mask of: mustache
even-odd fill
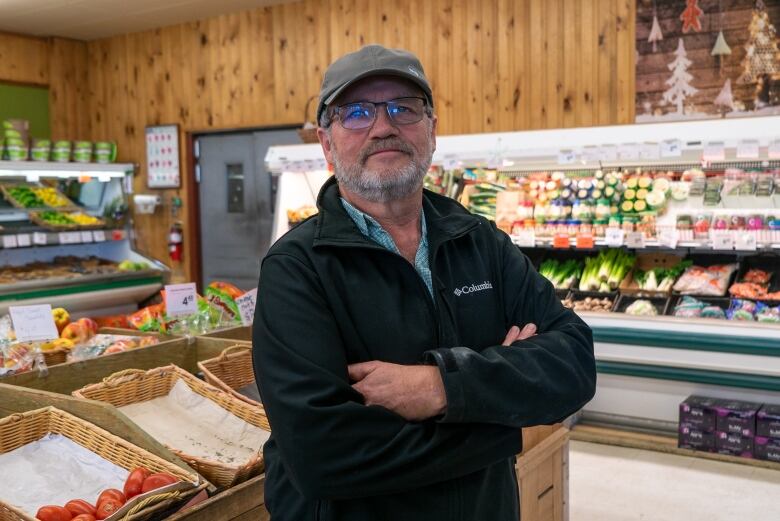
[[[371,143],[362,150],[360,154],[360,164],[364,163],[371,154],[388,149],[393,149],[409,155],[414,155],[414,151],[412,147],[400,139],[396,138],[390,138]]]

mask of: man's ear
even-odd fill
[[[431,137],[432,145],[433,143],[432,151],[436,151],[436,135],[438,119],[436,115],[432,115]]]
[[[329,164],[333,164],[332,157],[332,146],[330,133],[320,126],[317,130],[317,136],[319,140],[323,150],[326,160]]]

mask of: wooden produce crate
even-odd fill
[[[544,431],[545,427],[532,438],[533,442],[528,447],[525,442],[528,437],[528,429],[524,429],[524,452],[517,458],[516,473],[520,490],[521,521],[568,521],[568,448],[569,430],[560,425],[548,435]]]
[[[683,257],[665,253],[656,252],[652,253],[638,254],[635,265],[620,283],[619,288],[620,293],[630,295],[644,295],[654,297],[662,297],[666,298],[672,294],[672,286],[666,291],[651,291],[640,289],[637,282],[634,277],[638,270],[647,271],[657,268],[669,269],[673,267],[683,260]],[[662,282],[659,279],[658,283]]]
[[[234,340],[198,337],[188,339],[180,338],[141,348],[82,361],[66,363],[49,367],[47,374],[43,375],[36,371],[17,374],[0,379],[0,383],[20,386],[69,395],[75,390],[90,384],[98,382],[116,372],[128,369],[141,369],[146,370],[171,364],[176,365],[194,374],[198,372],[197,362],[216,357],[226,348],[239,343]]]
[[[252,343],[253,326],[237,326],[213,331],[200,336],[208,338],[219,338],[235,340]]]
[[[166,518],[166,521],[212,521],[216,520],[229,521],[270,521],[270,515],[265,507],[264,493],[265,475],[261,475],[250,479],[243,483],[223,491],[189,508],[183,509]]]
[[[174,365],[169,365],[147,371],[132,369],[122,371],[103,379],[102,383],[95,383],[74,391],[72,396],[106,402],[117,407],[143,402],[167,395],[178,381],[185,383],[191,390],[213,402],[245,422],[270,432],[270,426],[263,410],[257,407],[253,407],[214,387],[198,379],[186,371]],[[231,465],[190,455],[173,447],[168,447],[216,486],[230,487],[260,473],[264,468],[262,451],[257,453],[248,462],[239,466]]]
[[[191,489],[160,493],[144,499],[125,513],[123,520],[132,521],[142,521],[150,518],[157,512],[163,510],[192,496],[201,488],[199,476],[195,473],[184,469],[76,416],[51,406],[22,413],[15,413],[0,420],[0,452],[7,452],[36,441],[48,433],[60,434],[118,466],[129,471],[140,466],[147,468],[154,472],[165,472],[173,475],[184,481],[195,484]],[[31,515],[0,501],[0,521],[35,521]]]
[[[218,357],[198,362],[198,366],[207,382],[239,399],[253,406],[262,406],[262,404],[241,394],[239,390],[256,382],[252,360],[252,346],[248,344],[237,344],[224,350]]]

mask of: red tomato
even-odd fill
[[[96,521],[96,519],[94,515],[88,514],[80,514],[72,519],[71,521]]]
[[[36,518],[42,521],[71,521],[73,517],[69,511],[60,506],[54,506],[50,505],[41,507],[36,514]]]
[[[65,506],[65,509],[69,511],[72,515],[77,516],[81,514],[88,514],[94,516],[95,512],[95,507],[85,501],[80,499],[79,499],[69,501]]]
[[[143,481],[142,492],[143,493],[181,481],[177,478],[167,473],[155,473],[157,474],[152,474]]]
[[[122,492],[116,489],[105,489],[100,495],[96,503],[98,505],[102,502],[107,499],[111,499],[117,501],[121,506],[126,502],[126,498]]]
[[[144,480],[151,474],[149,470],[142,467],[138,467],[129,474],[124,486],[124,493],[127,499],[129,499],[141,493]]]
[[[95,516],[97,520],[102,520],[110,516],[122,507],[122,503],[116,500],[112,499],[105,499],[99,503],[96,512],[96,516]]]

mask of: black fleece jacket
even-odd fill
[[[559,421],[582,407],[594,395],[596,376],[591,332],[587,325],[559,302],[550,283],[536,272],[528,260],[492,222],[471,214],[453,200],[426,191],[422,199],[429,241],[434,300],[411,263],[364,237],[341,206],[337,183],[331,178],[318,197],[319,213],[289,232],[272,246],[262,265],[255,319],[253,358],[258,384],[273,433],[264,449],[266,469],[265,501],[274,521],[461,520],[517,521],[519,508],[513,460],[522,447],[520,428]],[[441,372],[448,402],[446,415],[421,422],[410,422],[383,407],[363,405],[361,396],[350,385],[346,365],[374,360],[403,364],[437,364]],[[507,347],[500,345],[511,325],[537,324],[538,335]]]

